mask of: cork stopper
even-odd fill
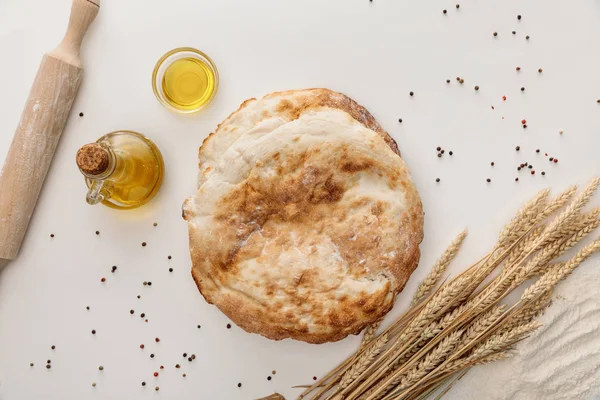
[[[108,150],[96,143],[83,145],[78,151],[76,157],[76,163],[82,172],[89,175],[100,175],[108,169],[110,156]]]

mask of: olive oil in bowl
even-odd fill
[[[200,110],[209,104],[215,96],[218,86],[218,75],[216,67],[210,58],[200,51],[190,48],[180,48],[171,51],[163,56],[156,65],[153,75],[153,86],[154,92],[160,102],[166,107],[178,113],[192,113]]]

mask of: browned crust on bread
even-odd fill
[[[302,110],[310,108],[323,107],[327,107],[339,109],[345,111],[364,126],[378,133],[395,153],[401,156],[399,149],[395,140],[385,131],[368,110],[349,97],[342,93],[333,91],[325,88],[311,88],[300,90],[290,90],[277,92],[273,92],[263,97],[261,100],[278,97],[290,98],[293,102],[290,109],[291,113],[297,114]],[[206,137],[199,149],[199,154],[205,145],[219,130],[221,126],[227,123],[240,111],[251,103],[257,100],[256,98],[250,98],[241,103],[237,110],[231,113],[224,121],[217,125],[217,129]],[[300,102],[294,97],[300,94]]]
[[[291,338],[312,343],[321,343],[340,340],[350,334],[357,333],[383,316],[393,307],[395,295],[403,289],[411,274],[417,266],[420,256],[419,245],[423,238],[423,215],[421,202],[418,194],[409,178],[409,171],[405,168],[399,173],[406,174],[407,183],[404,182],[407,208],[403,214],[398,216],[403,222],[398,239],[404,246],[390,272],[394,277],[384,298],[366,298],[360,301],[372,301],[378,304],[371,313],[363,315],[360,320],[345,319],[343,313],[331,325],[331,329],[324,333],[299,329],[289,330],[271,320],[267,324],[261,317],[265,312],[265,305],[257,303],[256,299],[247,297],[244,293],[236,292],[228,288],[219,290],[211,277],[201,273],[197,268],[192,268],[192,275],[201,293],[209,303],[214,304],[235,323],[246,331],[260,334],[268,338],[277,340]],[[309,90],[279,92],[265,96],[265,100],[273,96],[282,97],[276,112],[288,115],[289,120],[295,119],[305,110],[312,108],[329,107],[343,110],[364,126],[378,133],[396,154],[400,155],[396,143],[381,127],[367,110],[345,95],[324,89],[307,89]],[[207,256],[194,247],[193,240],[198,234],[190,224],[190,244],[191,254],[194,265],[200,265]],[[230,115],[219,127],[234,117],[235,113],[247,106],[254,98],[243,103],[238,110]],[[284,321],[286,315],[276,316]],[[382,301],[390,295],[391,301]],[[203,142],[204,146],[213,134]],[[184,218],[188,218],[184,209]]]

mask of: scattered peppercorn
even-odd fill
[[[459,81],[462,79],[460,77],[456,77],[456,80]]]
[[[237,386],[238,388],[242,387],[242,383],[238,383]]]
[[[520,87],[522,88],[520,89],[522,92],[526,90],[525,89],[524,87]]]
[[[441,152],[437,154],[438,158],[441,158],[442,157],[442,153]]]
[[[558,163],[558,159],[556,157],[553,162],[556,163]]]
[[[160,369],[163,370],[164,368],[163,364],[162,366],[161,364]]]
[[[140,347],[140,349],[144,349],[145,345],[144,347],[144,344],[141,344]]]
[[[89,312],[90,308],[89,306],[88,306],[86,306],[86,310],[88,310]]]
[[[104,368],[103,366],[99,366],[98,368],[101,372],[102,370],[103,372]]]
[[[479,86],[475,85],[477,86],[474,86],[474,90],[477,91],[479,90]]]
[[[443,14],[446,14],[447,12],[447,11],[445,8],[443,11]]]
[[[132,309],[130,310],[130,314],[132,314],[133,315],[135,311]]]
[[[520,16],[522,15],[518,15],[517,18],[519,20],[521,20],[522,17]]]
[[[227,324],[226,328],[227,326],[227,329],[230,329],[231,328],[231,324]]]
[[[167,258],[170,260],[172,259],[172,256],[170,255],[169,254]]]
[[[54,234],[50,234],[50,237],[53,238],[54,238],[55,235]]]
[[[142,297],[139,295],[137,295],[137,298],[140,299]]]
[[[192,358],[190,357],[188,357],[188,361],[191,362],[192,360]]]
[[[550,157],[549,160],[550,161],[552,162],[554,159],[553,157]]]
[[[101,279],[101,283],[102,281],[104,283],[106,280],[103,276]]]
[[[113,265],[111,269],[111,273],[112,271],[113,273],[117,270],[117,266],[115,265]]]
[[[445,152],[445,151],[443,148],[441,151],[441,154],[444,154]]]
[[[56,346],[54,345],[52,345],[51,348],[53,350],[55,350]]]
[[[197,328],[200,329],[201,327],[201,325],[197,325]]]
[[[525,130],[527,128],[527,124],[523,124],[522,128],[523,127]]]
[[[496,32],[494,32],[493,35],[495,37],[499,34]]]
[[[96,334],[96,330],[92,330],[91,333],[95,335]]]
[[[182,376],[183,377],[185,378],[187,375],[186,373],[183,373]]]
[[[47,361],[47,364],[51,364],[51,360],[49,358]]]
[[[315,376],[313,376],[313,380],[315,380],[316,382],[317,378],[316,376]]]
[[[400,118],[399,120],[398,118],[398,122],[401,123],[404,121]]]
[[[159,391],[159,387],[157,385],[155,388],[155,391]]]
[[[452,156],[453,155],[453,151],[449,151],[449,155]]]
[[[542,73],[543,72],[542,68],[539,68],[538,71],[538,73]]]
[[[447,78],[446,83],[450,83],[450,79],[448,79]]]
[[[490,180],[492,179],[488,178],[486,180],[488,183],[492,181]]]
[[[528,36],[526,36],[526,40],[529,40],[530,37]]]
[[[144,286],[147,286],[147,282],[145,280],[143,283]]]
[[[149,355],[151,356],[149,357],[154,358],[154,354],[153,353]]]
[[[175,368],[179,369],[181,367],[179,366],[181,365],[177,364],[176,363]]]
[[[196,358],[195,354],[192,354],[191,357],[193,360]]]
[[[464,79],[462,77],[459,81],[460,84],[463,84],[464,83]]]
[[[414,96],[414,92],[410,91],[412,92],[409,92],[410,97],[411,96]]]
[[[145,313],[141,313],[140,316],[142,318],[146,317],[145,316]]]
[[[147,284],[149,286],[153,285],[152,284],[152,282],[148,281]]]
[[[183,358],[186,358],[187,357],[187,353],[183,353]]]
[[[142,246],[144,247],[148,244],[146,242],[142,242]]]
[[[561,134],[563,134],[563,130],[559,130],[559,134],[563,135]]]
[[[492,167],[496,164],[492,161],[491,164]]]
[[[169,268],[169,272],[173,272],[173,268]]]
[[[30,363],[30,367],[33,367],[34,365],[34,363]]]
[[[96,382],[93,382],[92,385],[92,387],[96,387]]]
[[[146,386],[146,382],[142,382],[141,384],[142,386]]]
[[[272,375],[276,375],[276,371],[274,369],[272,372]]]
[[[458,4],[456,4],[456,8],[459,9],[460,7],[460,5]]]
[[[520,71],[521,68],[518,66],[516,67],[516,71]]]
[[[160,340],[157,336],[157,338],[155,338],[155,342],[158,342],[156,343],[160,342]]]
[[[440,183],[438,182],[440,182],[440,178],[436,178],[436,182]]]
[[[95,234],[98,235],[101,233],[99,231],[95,231]]]
[[[536,153],[540,153],[540,149],[536,149]]]
[[[532,170],[531,173],[531,175],[534,175],[535,174],[535,170]]]
[[[51,367],[51,365],[49,364],[45,366],[47,367],[45,368],[50,369]]]
[[[520,150],[520,146],[516,146],[515,150],[518,151]]]
[[[515,181],[518,182],[519,180],[518,176],[517,178],[516,176]]]
[[[159,375],[159,373],[158,372],[154,372],[153,376],[154,374],[154,377],[158,377]]]
[[[543,171],[540,173],[543,175],[545,175],[545,172]]]
[[[267,379],[269,381],[273,378],[270,376],[268,376]]]
[[[518,166],[520,167],[517,167],[517,171],[520,171],[522,167]]]
[[[83,111],[82,113],[81,111],[79,114],[79,117],[83,117],[84,115]]]
[[[512,34],[515,35],[516,33],[516,31],[512,31]]]

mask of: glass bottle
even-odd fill
[[[77,152],[76,161],[80,171],[85,177],[85,181],[89,189],[86,198],[87,203],[94,205],[100,203],[113,208],[122,209],[128,209],[138,207],[146,203],[154,197],[161,185],[164,173],[164,164],[162,156],[155,144],[143,135],[130,131],[116,131],[108,134],[100,138],[97,142],[84,145]]]

